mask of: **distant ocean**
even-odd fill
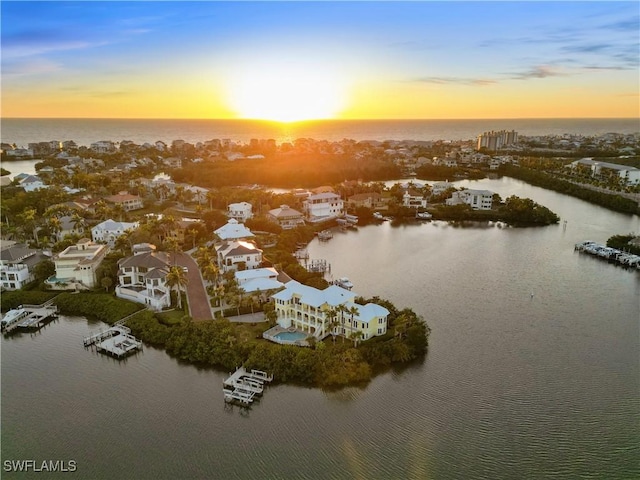
[[[446,140],[472,140],[485,131],[496,130],[514,130],[525,136],[559,135],[568,134],[597,135],[611,132],[631,134],[640,132],[640,120],[631,118],[617,119],[482,119],[450,120],[331,120],[299,122],[288,124],[251,120],[215,120],[101,119],[44,119],[4,118],[0,120],[2,142],[25,146],[30,142],[74,140],[78,145],[88,146],[93,142],[104,140],[116,141],[129,140],[137,144],[152,143],[160,140],[166,143],[179,139],[193,144],[213,139],[227,139],[244,143],[253,138],[264,139],[275,139],[277,143],[290,142],[298,138],[311,138],[317,140],[339,141],[343,139],[364,140],[418,140],[423,141]]]

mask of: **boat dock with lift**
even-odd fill
[[[138,340],[130,334],[130,329],[122,324],[116,324],[106,330],[94,334],[83,339],[83,343],[85,347],[95,346],[98,352],[105,353],[117,358],[121,358],[142,349],[142,342]]]
[[[237,403],[243,406],[249,406],[255,399],[255,397],[262,395],[264,388],[264,384],[272,381],[273,377],[262,371],[256,370],[247,371],[244,367],[241,366],[223,382],[223,391],[225,402],[230,403]]]
[[[0,322],[1,328],[4,333],[9,333],[17,328],[29,330],[37,330],[41,328],[48,322],[57,317],[57,307],[50,301],[40,305],[23,305],[6,313]]]
[[[587,253],[628,268],[635,268],[640,270],[640,255],[637,255],[626,252],[591,241],[583,241],[575,244],[574,250]]]

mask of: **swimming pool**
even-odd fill
[[[299,340],[304,340],[308,335],[308,334],[301,332],[292,332],[284,331],[286,332],[281,332],[275,335],[278,339],[286,341],[295,342]]]

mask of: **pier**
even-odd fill
[[[331,271],[331,266],[326,260],[322,259],[318,259],[312,260],[305,262],[305,269],[310,272],[326,273]]]
[[[247,371],[242,365],[223,382],[223,391],[225,402],[232,403],[238,403],[244,406],[250,405],[255,399],[255,397],[262,395],[264,388],[264,384],[273,381],[273,376],[258,370]]]
[[[94,334],[84,338],[83,343],[85,347],[95,346],[98,352],[108,354],[117,358],[121,358],[142,349],[142,342],[138,340],[130,334],[130,329],[122,324],[115,325],[108,329]]]
[[[57,313],[57,307],[50,301],[40,305],[23,305],[6,313],[1,322],[2,332],[9,333],[17,328],[28,330],[37,330],[41,328],[48,322],[55,318]]]
[[[318,232],[317,236],[320,241],[327,241],[333,238],[333,232],[330,230],[325,230]]]

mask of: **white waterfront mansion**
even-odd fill
[[[450,198],[446,199],[445,204],[451,206],[461,204],[466,204],[477,210],[492,210],[492,205],[494,192],[487,190],[464,189],[464,190],[453,192]]]
[[[308,217],[309,221],[314,222],[340,217],[344,214],[344,201],[336,193],[329,192],[310,195],[303,203],[303,207]]]
[[[273,295],[278,325],[283,328],[295,328],[321,339],[332,333],[350,338],[355,334],[360,334],[360,338],[364,340],[387,333],[387,318],[390,312],[385,308],[379,305],[371,303],[360,305],[353,302],[358,294],[335,285],[330,286],[322,291],[292,280],[288,282],[283,290]],[[331,326],[333,319],[337,322],[332,329]],[[331,317],[332,311],[336,317]]]
[[[171,266],[169,255],[165,252],[155,252],[155,246],[147,244],[134,245],[134,256],[122,259],[118,263],[119,268],[118,275],[118,284],[115,290],[117,297],[143,304],[153,310],[160,310],[171,305],[170,288],[166,283],[166,277]]]

